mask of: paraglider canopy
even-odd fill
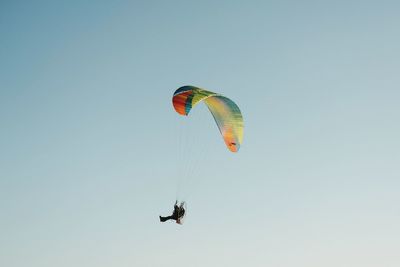
[[[184,116],[188,116],[191,110],[197,103],[204,102],[213,116],[216,123],[227,147],[232,152],[237,152],[239,149],[243,139],[243,118],[239,108],[232,100],[222,95],[193,86],[183,86],[176,90],[172,98],[173,106],[177,113]]]

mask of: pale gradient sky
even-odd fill
[[[400,1],[282,1],[1,1],[0,9],[0,267],[110,267],[152,266],[353,267],[396,267],[400,266],[400,11]],[[158,223],[158,215],[170,213],[177,189],[179,168],[185,160],[177,152],[182,121],[171,107],[171,96],[175,89],[188,83],[227,95],[241,107],[245,121],[244,141],[239,153],[231,154],[225,147],[211,118],[201,106],[195,116],[206,115],[198,123],[188,122],[189,130],[201,139],[199,147],[209,147],[194,178],[182,180],[181,194],[188,203],[188,214],[184,226]]]

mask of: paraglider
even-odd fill
[[[183,116],[188,116],[192,108],[202,102],[206,105],[213,117],[227,148],[232,152],[238,152],[243,140],[243,130],[244,126],[242,114],[238,106],[230,99],[220,94],[193,86],[184,86],[177,89],[174,93],[172,99],[172,103],[174,108],[177,113]],[[183,201],[178,207],[178,202],[176,201],[174,206],[174,210],[171,216],[163,217],[159,215],[160,222],[164,222],[170,220],[175,220],[177,224],[181,224],[186,211]]]

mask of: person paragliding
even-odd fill
[[[185,207],[184,209],[185,202],[181,202],[181,203],[178,207],[178,201],[176,201],[174,205],[174,210],[171,216],[163,217],[164,216],[159,216],[160,222],[164,222],[170,220],[175,220],[177,224],[182,224],[182,222],[181,221],[185,214]]]

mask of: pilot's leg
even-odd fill
[[[164,222],[168,220],[173,219],[173,218],[174,217],[170,216],[165,217],[159,216],[160,220],[160,222]]]

